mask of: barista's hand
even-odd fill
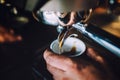
[[[9,30],[1,26],[0,27],[0,43],[9,42],[13,42],[22,40],[22,37],[18,35],[15,35],[13,30],[11,29]]]
[[[69,21],[66,25],[70,26],[71,25],[75,23],[76,22],[76,18],[77,14],[76,12],[71,12],[70,16],[70,20]]]
[[[110,78],[110,73],[107,69],[107,67],[103,58],[96,53],[93,49],[89,48],[87,51],[87,55],[100,64],[100,65],[95,66],[94,63],[90,63],[89,61],[81,60],[83,59],[78,59],[78,61],[75,61],[70,58],[64,56],[58,55],[55,54],[48,50],[47,49],[44,53],[44,58],[47,64],[47,68],[53,76],[54,80],[112,80],[112,78]]]
[[[74,12],[71,12],[69,17],[70,17],[69,21],[65,24],[65,23],[59,20],[58,20],[60,25],[65,26],[70,26],[76,22],[76,19],[77,13],[73,11]]]

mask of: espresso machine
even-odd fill
[[[66,33],[65,30],[63,30],[60,32],[61,35],[64,35],[63,39],[65,40],[67,37],[67,31],[71,31],[69,30],[72,28],[74,28],[78,31],[84,36],[92,40],[101,46],[115,55],[119,57],[120,57],[120,39],[113,35],[101,29],[95,25],[91,23],[88,22],[89,18],[90,18],[92,13],[94,9],[95,8],[99,6],[100,6],[99,1],[97,0],[89,0],[87,1],[83,0],[85,1],[79,0],[72,1],[64,0],[66,1],[62,0],[52,0],[50,1],[46,1],[48,2],[44,5],[38,8],[38,5],[37,8],[33,11],[33,15],[34,17],[37,21],[41,21],[46,24],[51,25],[58,26],[57,29],[59,30],[64,29],[64,27],[60,26],[58,21],[57,20],[57,19],[62,20],[63,23],[65,23],[66,19],[64,18],[60,19],[60,17],[53,14],[54,12],[57,13],[61,14],[68,13],[72,11],[74,11],[78,12],[78,19],[72,26],[72,27],[68,29],[66,29]],[[52,4],[56,4],[55,6]],[[88,16],[86,17],[83,16]],[[65,32],[61,32],[63,31],[64,31]],[[109,4],[108,6],[110,6]],[[48,14],[47,12],[48,10]]]

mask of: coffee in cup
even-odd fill
[[[59,46],[59,41],[57,39],[52,42],[50,46],[50,48],[54,53],[63,55],[71,57],[74,57],[79,56],[85,52],[86,48],[86,47],[85,43],[81,40],[75,37],[68,37],[64,42],[62,47],[60,49]]]

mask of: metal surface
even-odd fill
[[[79,31],[85,36],[89,37],[90,38],[105,48],[116,55],[116,56],[120,57],[120,39],[110,34],[99,28],[92,25],[88,25],[86,28],[83,24],[79,23],[77,23],[72,26],[77,29]]]

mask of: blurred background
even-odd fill
[[[41,22],[36,21],[36,20],[33,16],[32,12],[37,9],[44,5],[44,3],[48,0],[0,0],[0,80],[39,80],[41,76],[37,74],[37,77],[36,76],[32,71],[33,70],[32,67],[33,63],[35,63],[37,57],[42,55],[42,52],[40,55],[40,51],[44,50],[53,40],[57,38],[58,33],[55,26],[52,26],[44,24]],[[120,0],[100,0],[99,6],[96,7],[90,19],[89,18],[89,22],[94,24],[101,28],[102,29],[110,33],[119,38],[120,38]],[[115,74],[119,77],[120,73],[119,65],[120,63],[119,59],[115,59],[116,57],[111,60],[115,60],[109,65],[116,65],[116,68],[112,67]],[[39,66],[43,67],[42,62]],[[37,65],[40,63],[36,63]],[[45,71],[40,71],[43,72]],[[39,7],[38,5],[39,3]]]

